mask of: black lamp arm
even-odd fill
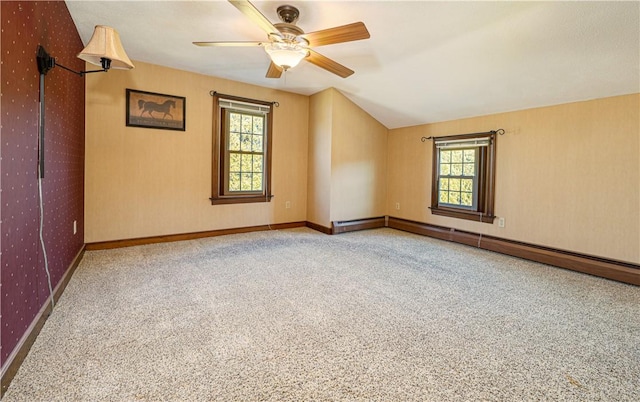
[[[103,69],[96,70],[76,71],[55,62],[55,58],[54,61],[54,65],[62,68],[73,73],[83,76],[84,74],[100,72],[107,72],[110,67],[111,59],[101,58],[101,62],[103,67]]]
[[[111,60],[106,58],[101,58],[101,63],[102,69],[96,70],[76,71],[67,67],[57,63],[54,57],[51,57],[42,46],[38,46],[37,59],[38,69],[41,74],[47,74],[49,70],[50,70],[57,66],[80,76],[84,76],[85,74],[99,72],[107,72],[110,68],[111,64]]]

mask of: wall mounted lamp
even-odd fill
[[[55,58],[50,56],[42,46],[38,46],[37,55],[37,63],[40,74],[46,74],[56,66],[81,76],[85,74],[97,72],[107,72],[110,68],[119,69],[132,69],[134,66],[124,50],[118,32],[109,26],[97,25],[90,40],[87,45],[77,56],[79,58],[87,62],[102,67],[98,70],[80,71],[75,71],[56,62]]]
[[[95,26],[93,34],[87,45],[77,56],[79,58],[89,63],[100,66],[100,70],[76,71],[57,63],[55,58],[49,55],[42,46],[38,46],[36,57],[37,64],[40,75],[39,130],[39,141],[38,176],[40,179],[44,178],[44,164],[45,104],[45,75],[52,69],[57,66],[80,76],[90,73],[99,72],[107,72],[110,68],[119,69],[133,69],[134,66],[124,50],[118,32],[111,27],[100,25]]]
[[[39,74],[39,81],[40,85],[38,141],[38,187],[40,211],[40,241],[43,253],[50,294],[51,308],[53,309],[55,304],[50,273],[49,272],[47,256],[43,234],[43,219],[44,213],[42,195],[42,180],[44,176],[44,158],[45,110],[45,75],[54,67],[58,66],[82,77],[87,73],[106,72],[111,68],[120,69],[133,69],[134,67],[123,48],[118,33],[113,28],[101,25],[96,25],[93,34],[86,47],[76,56],[89,63],[100,66],[100,70],[76,71],[57,63],[55,58],[51,57],[42,46],[38,46],[36,57]]]

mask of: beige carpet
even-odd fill
[[[467,247],[387,229],[328,236],[303,228],[299,229],[254,233],[87,253],[2,401],[260,401],[277,400],[478,401],[566,400],[571,401],[640,401],[640,288]]]

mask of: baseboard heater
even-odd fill
[[[388,227],[409,232],[467,245],[558,267],[589,274],[630,284],[640,286],[640,265],[597,257],[541,246],[464,231],[397,218],[388,217]]]
[[[382,216],[384,217],[380,217],[361,219],[346,221],[334,221],[332,224],[332,234],[337,234],[354,231],[364,230],[368,229],[381,228],[386,226],[386,217]]]

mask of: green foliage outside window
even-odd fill
[[[469,208],[474,207],[476,195],[474,193],[474,180],[476,180],[477,152],[477,148],[470,149],[440,149],[439,169],[440,179],[438,187],[438,199],[440,203]]]
[[[263,188],[264,156],[263,152],[264,144],[264,133],[265,117],[262,115],[254,115],[237,112],[229,112],[229,135],[228,140],[229,162],[228,176],[229,180],[228,189],[231,192],[261,192]]]

